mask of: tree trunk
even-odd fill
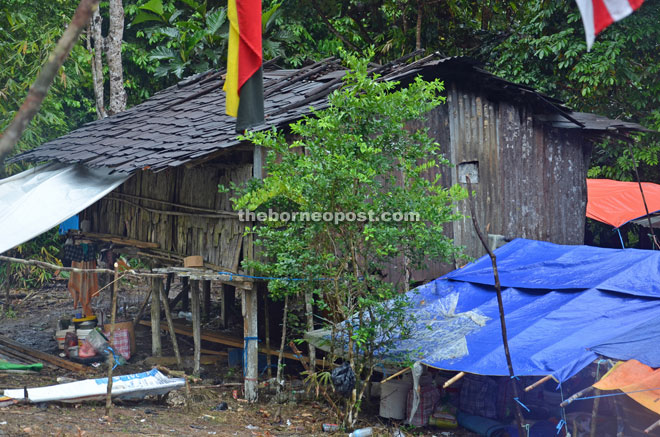
[[[99,0],[81,0],[69,25],[58,42],[55,48],[31,87],[26,98],[10,124],[0,137],[0,161],[13,150],[29,123],[38,111],[55,77],[80,35],[88,24],[94,11],[98,8]]]
[[[422,22],[423,4],[422,0],[418,0],[417,20],[416,25],[416,51],[421,50],[421,36]]]
[[[305,293],[305,306],[306,318],[307,330],[311,332],[314,328],[313,314],[313,293],[309,291]],[[308,342],[309,348],[310,371],[310,375],[316,373],[316,349],[314,345]]]
[[[283,362],[283,355],[284,347],[286,343],[287,322],[288,306],[288,295],[285,296],[283,314],[282,329],[282,333],[279,353],[278,356],[278,363],[276,375],[277,383],[277,393],[280,393],[282,390],[284,381],[282,376],[283,370],[282,364]]]
[[[113,114],[126,110],[127,97],[123,82],[123,70],[121,54],[121,50],[125,18],[122,0],[110,0],[109,4],[110,24],[106,47],[106,57],[108,65],[109,75],[109,92],[110,90],[108,113]]]
[[[104,96],[104,89],[103,85],[104,81],[102,56],[104,43],[102,35],[102,19],[98,9],[93,14],[88,31],[87,48],[92,57],[91,69],[93,81],[93,86],[96,104],[97,115],[100,120],[108,116],[105,109]],[[92,46],[92,39],[94,43]]]

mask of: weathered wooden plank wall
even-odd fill
[[[473,183],[477,204],[477,217],[484,232],[506,236],[507,240],[519,237],[548,241],[563,244],[583,244],[586,203],[586,177],[591,149],[578,129],[558,129],[550,127],[535,119],[530,108],[501,101],[494,102],[479,93],[460,90],[454,85],[449,85],[447,95],[450,137],[448,144],[439,138],[447,156],[455,167],[449,169],[453,183],[461,183],[466,187],[465,180],[459,180],[459,165],[469,162],[478,162],[478,183]],[[459,206],[465,218],[453,223],[453,234],[456,244],[465,246],[465,253],[476,258],[485,254],[472,225],[467,200]]]

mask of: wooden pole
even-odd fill
[[[257,318],[258,314],[257,309],[257,287],[250,290],[242,289],[242,296],[244,323],[244,345],[245,349],[244,358],[244,371],[245,393],[246,399],[250,402],[256,402],[258,397],[257,385],[258,381],[258,327]]]
[[[596,389],[594,395],[594,396],[598,396],[594,399],[592,410],[591,422],[590,437],[596,437],[597,423],[597,418],[600,400],[599,393],[600,395],[600,390]]]
[[[110,334],[110,338],[113,339],[115,328],[116,314],[117,310],[118,286],[119,273],[118,270],[119,265],[115,262],[114,266],[115,270],[114,277],[115,281],[114,281],[112,290],[111,309]],[[111,400],[113,380],[112,382],[113,367],[115,366],[114,353],[111,352],[108,357],[108,368],[106,400],[105,411],[105,416],[110,416],[112,405],[112,398]]]
[[[269,310],[268,289],[266,288],[263,295],[264,315],[264,329],[265,345],[267,350],[270,350],[270,335],[269,314]],[[266,353],[267,378],[270,380],[272,378],[271,359],[271,355]]]
[[[539,386],[546,382],[552,378],[552,375],[548,375],[528,386],[523,391],[528,392]]]
[[[460,379],[465,376],[465,372],[460,372],[458,373],[448,380],[443,384],[443,388],[447,388]]]
[[[190,280],[191,298],[191,306],[193,330],[194,356],[194,364],[193,373],[195,376],[199,376],[201,351],[201,331],[200,308],[200,297],[199,280]]]
[[[400,370],[384,379],[379,382],[382,384],[394,378],[404,374],[412,369],[410,368],[412,367],[407,367],[405,368]]]
[[[146,308],[146,307],[149,302],[152,292],[151,288],[149,290],[146,297],[142,303],[133,321],[133,325],[134,329],[136,328],[139,323]]]
[[[160,295],[161,279],[153,277],[151,285],[151,322],[152,344],[152,356],[161,356],[162,352],[160,325]]]
[[[204,320],[208,320],[210,318],[211,306],[211,280],[204,280],[202,283],[202,289],[203,297],[202,304],[203,314]]]
[[[175,356],[178,368],[181,369],[183,368],[177,340],[175,331],[168,300],[168,294],[169,286],[171,279],[171,275],[168,275],[168,278],[165,292],[161,294],[163,306],[167,322]]]
[[[497,267],[496,257],[487,242],[479,227],[476,214],[472,193],[472,189],[470,177],[466,175],[470,213],[472,217],[473,226],[484,248],[488,254],[491,260],[493,270],[500,320],[503,345],[513,393],[515,399],[519,399],[518,391],[511,357],[509,349],[504,309],[500,283]],[[524,420],[519,402],[515,402],[515,409],[517,418],[519,435],[521,436],[526,435],[525,432]]]

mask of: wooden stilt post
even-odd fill
[[[174,352],[178,368],[181,369],[183,368],[177,340],[173,322],[169,305],[168,297],[169,285],[171,281],[171,275],[168,275],[167,286],[166,284],[165,292],[161,294],[163,306],[173,347]]]
[[[269,308],[268,291],[267,287],[264,291],[263,299],[264,305],[264,329],[265,345],[267,350],[270,351],[270,335],[269,312]],[[269,380],[272,378],[271,359],[271,354],[267,352],[266,356],[267,362],[266,361],[267,369],[267,376]]]
[[[201,331],[200,308],[200,297],[199,280],[190,280],[191,298],[191,306],[193,329],[194,357],[194,362],[193,375],[199,376],[201,352]]]
[[[118,288],[118,281],[119,277],[118,270],[118,265],[116,262],[114,265],[115,272],[114,277],[114,281],[112,289],[111,310],[110,333],[110,337],[112,340],[114,334],[117,308]],[[109,354],[108,361],[107,387],[106,396],[105,415],[109,417],[112,406],[112,402],[111,398],[113,381],[112,380],[113,368],[115,364],[113,352]]]
[[[211,280],[204,280],[202,283],[202,291],[203,295],[202,306],[202,311],[204,320],[208,320],[210,318],[211,308]]]
[[[160,304],[160,298],[162,283],[162,278],[152,278],[151,283],[151,320],[152,342],[152,356],[161,356],[162,352],[160,325],[160,311],[161,313]]]
[[[258,313],[257,308],[257,289],[255,287],[251,289],[242,289],[242,302],[244,322],[244,370],[245,392],[246,399],[250,402],[256,402],[258,397],[257,385],[258,381],[258,328],[257,317]]]

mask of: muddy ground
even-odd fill
[[[243,400],[240,386],[204,388],[206,386],[240,382],[240,368],[229,368],[224,360],[212,365],[202,366],[201,381],[192,387],[193,401],[191,408],[186,408],[184,390],[173,391],[165,400],[149,399],[137,402],[116,402],[110,417],[105,416],[104,404],[100,402],[88,402],[77,404],[52,403],[35,405],[14,405],[0,409],[0,436],[130,436],[134,435],[157,436],[297,436],[330,435],[322,432],[322,424],[335,422],[332,413],[324,402],[312,399],[301,399],[300,393],[292,393],[300,378],[295,369],[290,368],[288,378],[290,382],[288,401],[282,403],[274,402],[273,395],[261,389],[259,403],[252,405]],[[56,281],[53,285],[37,290],[12,290],[13,310],[0,315],[0,334],[9,337],[22,344],[52,354],[59,354],[53,335],[59,319],[68,317],[73,314],[71,298],[67,290],[65,281]],[[45,369],[37,375],[0,373],[0,389],[46,386],[56,384],[63,378],[78,379],[104,377],[107,371],[105,366],[91,369],[85,376],[61,369]],[[149,370],[152,366],[145,361],[151,353],[151,336],[149,328],[140,325],[136,329],[137,353],[128,363],[115,369],[115,375],[128,374]],[[119,320],[131,320],[146,296],[148,287],[139,281],[123,283],[119,300]],[[377,416],[377,405],[365,413],[360,426],[373,426],[376,435],[390,436],[400,424],[387,422]],[[405,435],[436,436],[469,436],[474,434],[458,431],[430,429],[404,429]],[[109,314],[109,293],[104,293],[92,303],[98,313]],[[178,337],[182,354],[192,356],[192,339]],[[167,336],[163,335],[163,355],[173,355]],[[219,320],[210,319],[204,328],[217,329]],[[213,410],[220,402],[227,402],[228,410]],[[175,297],[178,285],[173,285],[170,296]],[[203,348],[219,348],[219,345],[203,344]],[[236,398],[232,391],[239,388]],[[241,331],[242,325],[234,324]],[[335,435],[347,435],[338,431]]]

